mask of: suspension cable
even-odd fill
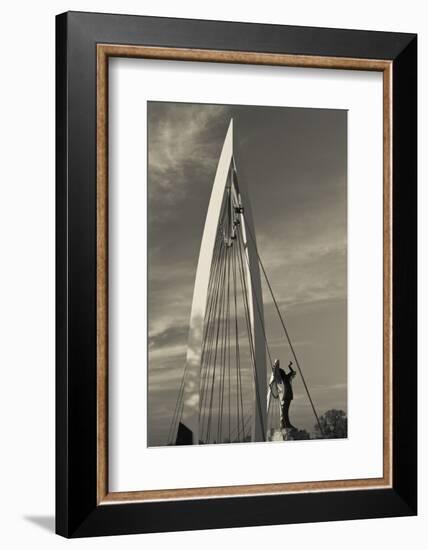
[[[271,355],[268,341],[264,324],[264,320],[262,315],[261,308],[256,292],[252,292],[256,303],[256,307],[259,317],[263,335],[265,342],[266,350],[268,354],[269,360],[271,365],[273,365],[272,355]],[[243,241],[243,235],[238,231],[238,239],[242,241],[242,246],[244,250],[243,254],[244,254],[250,275],[250,277],[252,288],[254,288],[254,284],[253,282],[251,270],[250,268],[248,255],[246,254],[245,247]]]
[[[235,334],[236,356],[236,374],[237,396],[237,412],[238,440],[240,440],[240,418],[242,425],[242,431],[245,437],[244,416],[242,389],[241,369],[240,362],[239,335],[239,329],[237,305],[237,272],[236,274],[237,260],[236,247],[233,247],[233,269],[234,291],[234,300],[235,322]],[[240,404],[241,410],[239,407]]]
[[[284,321],[279,308],[278,304],[276,300],[270,283],[258,251],[254,236],[253,236],[251,231],[247,223],[245,228],[249,230],[248,231],[253,242],[254,248],[265,278],[268,287],[277,312],[285,334],[291,351],[294,359],[297,366],[309,400],[315,417],[319,428],[322,435],[325,436],[317,413],[307,385],[301,368]]]
[[[259,417],[262,429],[262,432],[265,436],[265,429],[263,419],[263,415],[259,390],[258,377],[256,366],[255,348],[254,346],[249,309],[247,287],[245,280],[245,273],[243,264],[241,247],[238,246],[240,265],[239,263],[242,286],[244,303],[244,307],[247,325],[247,330],[253,363],[253,367],[255,387],[255,391]],[[239,245],[243,244],[239,239]]]

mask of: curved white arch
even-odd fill
[[[199,404],[200,378],[204,323],[211,266],[223,200],[232,164],[235,169],[233,151],[233,119],[231,119],[220,156],[209,203],[200,249],[196,273],[189,327],[183,406],[181,421],[193,432],[193,444],[199,443]],[[266,396],[267,382],[265,344],[263,334],[263,305],[259,265],[255,240],[255,234],[250,202],[240,183],[238,188],[235,182],[234,191],[237,202],[243,206],[245,215],[239,214],[247,260],[245,264],[251,325],[253,334],[258,387],[253,390],[258,393],[259,401],[255,400],[254,407],[252,441],[265,441],[266,413]]]

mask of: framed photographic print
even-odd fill
[[[57,511],[57,533],[71,537],[414,515],[417,509],[416,320],[416,35],[406,34],[69,12],[57,16]]]

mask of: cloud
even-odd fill
[[[188,324],[184,324],[178,325],[174,324],[166,327],[162,330],[158,330],[155,332],[149,332],[149,337],[148,341],[149,345],[149,351],[153,352],[161,349],[165,349],[166,346],[172,347],[183,344],[187,340],[189,328],[188,329]]]
[[[220,141],[213,131],[220,121],[226,121],[228,107],[212,105],[203,105],[199,106],[182,104],[149,103],[149,131],[148,136],[149,144],[148,167],[150,180],[149,189],[149,195],[152,200],[160,198],[163,203],[172,203],[180,198],[184,198],[190,183],[197,173],[201,178],[215,170],[218,157]],[[225,122],[219,126],[224,127]]]

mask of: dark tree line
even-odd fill
[[[327,439],[342,438],[347,438],[347,414],[342,410],[330,409],[319,418],[323,433],[323,436],[317,423],[314,427],[316,437],[320,438],[322,437]]]
[[[319,418],[323,433],[322,435],[318,424],[315,424],[313,437],[316,439],[328,439],[347,438],[347,415],[343,410],[331,409],[322,414]],[[304,429],[290,431],[289,438],[295,440],[304,440],[311,439],[309,432]]]

